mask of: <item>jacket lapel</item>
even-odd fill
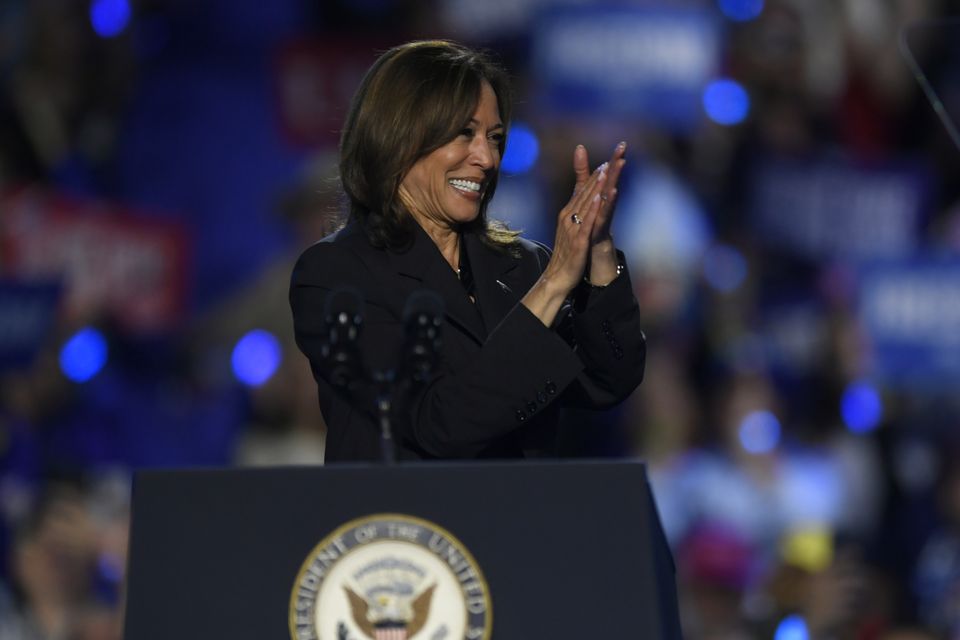
[[[455,273],[449,266],[432,240],[417,224],[415,228],[413,242],[408,249],[396,251],[388,250],[389,261],[392,269],[401,277],[397,293],[398,307],[402,308],[410,294],[419,289],[429,289],[435,291],[443,299],[446,317],[458,326],[479,344],[483,343],[486,335],[475,308],[467,296]]]
[[[490,247],[482,241],[478,233],[469,232],[464,234],[464,241],[473,271],[475,286],[482,318],[488,332],[492,331],[523,296],[528,286],[515,280],[513,271],[519,263],[519,259]]]

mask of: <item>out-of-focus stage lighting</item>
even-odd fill
[[[743,255],[736,249],[727,245],[718,244],[712,246],[705,252],[702,263],[702,270],[704,278],[713,289],[723,293],[728,293],[737,289],[745,280],[747,273],[747,264]]]
[[[101,37],[108,38],[116,36],[123,32],[128,25],[131,15],[131,8],[128,0],[92,0],[89,11],[91,23],[95,32]]]
[[[742,421],[739,427],[739,438],[744,450],[752,454],[764,454],[772,451],[779,445],[781,429],[778,419],[770,411],[760,410],[749,413]]]
[[[258,386],[266,382],[275,372],[281,362],[281,350],[279,342],[275,336],[266,330],[255,329],[242,336],[233,349],[231,361],[234,374],[239,381],[249,386]]]
[[[872,431],[879,425],[882,414],[882,403],[879,392],[869,383],[862,381],[855,381],[847,386],[841,399],[841,411],[843,419],[848,429],[853,433],[862,434]]]
[[[510,127],[505,153],[501,163],[501,168],[504,172],[512,174],[520,174],[529,171],[537,161],[539,154],[539,143],[536,135],[530,127],[522,123],[515,122]]]
[[[718,5],[723,14],[732,20],[741,22],[755,19],[761,14],[764,7],[764,0],[718,0]]]
[[[774,640],[809,640],[809,632],[805,620],[800,615],[790,615],[783,619],[778,626],[775,632]]]
[[[69,339],[63,346],[60,352],[59,362],[62,372],[71,380],[78,383],[86,382],[98,373],[106,363],[108,355],[107,341],[97,329],[87,327],[80,330]]]
[[[750,99],[745,89],[738,83],[731,79],[718,79],[709,83],[703,93],[702,102],[707,115],[713,121],[721,125],[730,126],[738,124],[745,120],[750,111]]]

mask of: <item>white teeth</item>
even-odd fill
[[[460,179],[452,179],[448,181],[452,185],[457,188],[474,192],[479,192],[482,185],[478,182],[468,180]]]

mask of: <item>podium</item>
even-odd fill
[[[554,461],[550,462],[432,463],[385,466],[356,465],[230,470],[141,471],[134,478],[125,634],[127,640],[288,639],[355,640],[410,637],[419,640],[474,638],[519,639],[623,637],[680,638],[673,562],[657,515],[642,463],[630,461],[595,462]],[[456,611],[450,622],[439,619],[444,610]]]

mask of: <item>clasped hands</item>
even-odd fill
[[[616,253],[610,231],[619,179],[625,163],[626,143],[621,141],[615,148],[609,160],[590,172],[587,149],[582,144],[576,147],[573,157],[573,167],[576,178],[574,193],[559,214],[553,253],[542,276],[523,299],[524,304],[548,326],[552,323],[563,301],[583,279],[589,258],[590,269],[586,277],[591,284],[602,286],[609,284],[617,275]]]
[[[577,145],[573,157],[573,166],[576,177],[576,184],[574,192],[566,206],[562,208],[559,214],[554,252],[547,269],[568,292],[583,279],[589,254],[590,272],[587,277],[592,284],[604,286],[616,278],[617,268],[615,251],[610,231],[617,191],[617,184],[625,164],[626,142],[621,142],[614,150],[609,160],[590,173],[588,155],[584,145]]]

